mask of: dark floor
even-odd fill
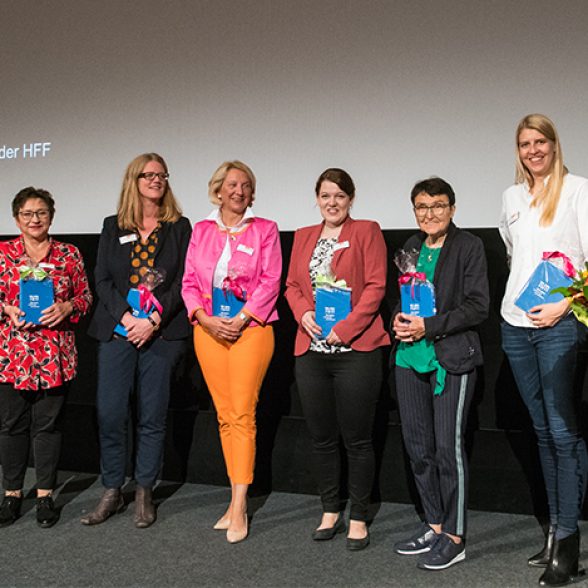
[[[133,527],[133,505],[101,526],[89,528],[78,523],[80,516],[93,507],[102,492],[97,477],[84,474],[65,474],[57,499],[62,512],[61,521],[52,529],[41,529],[36,526],[33,498],[26,500],[24,516],[12,526],[0,530],[0,586],[331,586],[464,586],[495,586],[503,588],[514,586],[535,586],[541,571],[526,568],[526,559],[542,542],[541,532],[534,518],[530,516],[471,511],[466,561],[442,572],[428,572],[417,569],[414,558],[393,554],[392,547],[395,541],[413,532],[419,522],[412,506],[382,503],[371,527],[372,544],[364,551],[351,553],[346,550],[344,536],[340,535],[330,542],[314,543],[309,534],[320,517],[318,497],[298,494],[274,493],[265,500],[256,499],[249,505],[255,510],[249,538],[241,544],[228,545],[224,533],[212,530],[212,525],[225,508],[229,497],[228,489],[222,487],[161,482],[156,491],[159,518],[155,525],[143,531]],[[588,533],[588,524],[583,523],[583,531]],[[129,486],[129,501],[133,491]]]

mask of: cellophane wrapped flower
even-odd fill
[[[557,288],[551,291],[554,293],[560,293],[570,301],[571,309],[578,320],[583,324],[588,326],[588,261],[583,270],[578,271],[576,276],[570,286]]]
[[[393,259],[401,274],[415,274],[420,253],[417,249],[405,250],[400,249],[395,254]]]
[[[151,292],[160,285],[164,282],[166,275],[165,269],[161,268],[147,268],[140,278],[140,284],[144,286],[148,290]]]

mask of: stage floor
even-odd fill
[[[0,530],[0,586],[240,586],[322,586],[366,586],[502,587],[535,586],[542,571],[526,567],[526,558],[541,547],[542,535],[538,524],[532,516],[470,511],[466,561],[442,572],[427,572],[416,569],[416,558],[396,555],[391,549],[395,541],[414,531],[419,522],[413,506],[382,503],[377,510],[371,529],[371,545],[362,552],[347,552],[344,535],[323,543],[312,542],[310,533],[319,520],[320,508],[317,496],[277,493],[250,501],[253,516],[249,538],[240,544],[228,545],[224,532],[212,531],[212,525],[225,509],[229,496],[229,490],[223,487],[162,482],[157,486],[158,520],[150,529],[138,530],[133,525],[133,502],[125,511],[97,527],[84,527],[79,522],[80,516],[93,507],[101,494],[101,485],[94,474],[61,473],[62,482],[55,502],[62,508],[61,519],[53,529],[41,529],[36,525],[33,493],[28,494],[22,517],[13,525]],[[588,537],[588,523],[582,522],[582,531]],[[127,486],[128,500],[132,500],[132,485]],[[33,484],[33,473],[29,472],[26,479]],[[588,556],[584,549],[581,557],[585,564]]]

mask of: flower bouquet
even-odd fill
[[[336,324],[347,317],[351,311],[351,288],[348,287],[345,280],[336,280],[330,271],[317,274],[316,278],[315,301],[315,321],[322,331],[321,338],[326,338]]]
[[[156,309],[161,315],[163,311],[162,305],[154,295],[153,290],[165,280],[166,274],[165,269],[149,268],[142,275],[138,288],[130,288],[127,295],[127,301],[131,309],[132,315],[137,318],[147,318]],[[117,324],[114,330],[115,333],[123,337],[127,337],[127,331],[122,324]]]
[[[571,310],[579,321],[586,326],[588,326],[588,261],[584,269],[577,272],[577,277],[575,277],[570,285],[566,287],[558,287],[551,291],[551,293],[559,293],[570,301]]]
[[[400,271],[399,282],[401,301],[401,311],[405,314],[426,318],[436,315],[436,307],[435,292],[433,284],[428,281],[424,272],[417,272],[416,269],[420,253],[417,249],[413,249],[408,251],[400,250],[394,255],[394,261]]]
[[[41,316],[42,311],[51,306],[54,302],[54,291],[53,282],[50,277],[48,272],[41,266],[23,266],[19,268],[19,292],[20,309],[25,313],[24,320],[37,325],[41,324]]]

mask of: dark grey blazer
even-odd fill
[[[433,341],[437,357],[442,366],[449,372],[458,374],[470,371],[483,363],[480,339],[475,327],[487,318],[489,310],[489,292],[486,257],[481,239],[456,227],[452,222],[449,227],[435,270],[433,282],[435,288],[437,315],[425,319],[425,337]],[[404,246],[404,250],[413,249],[420,250],[426,237],[425,233],[419,232],[408,239]]]
[[[105,218],[99,242],[95,274],[95,286],[97,297],[97,304],[88,331],[90,336],[100,341],[111,340],[115,326],[129,308],[126,298],[129,287],[129,283],[132,242],[121,244],[119,238],[132,232],[119,229],[116,215]],[[161,336],[172,341],[190,336],[191,329],[181,295],[181,288],[186,252],[191,234],[191,224],[187,218],[181,217],[176,223],[164,222],[160,231],[158,246],[154,262],[155,268],[162,268],[167,272],[164,282],[154,290],[154,294],[161,303],[163,310],[161,330]]]

